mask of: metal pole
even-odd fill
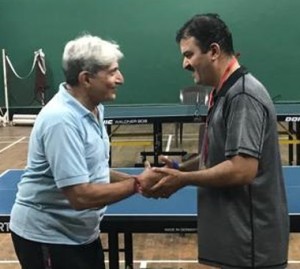
[[[5,105],[6,111],[3,117],[6,122],[3,123],[5,124],[9,122],[9,107],[8,96],[7,79],[6,61],[6,58],[5,49],[2,49],[2,53],[3,67],[3,73],[4,89]]]

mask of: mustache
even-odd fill
[[[186,70],[191,71],[195,71],[193,67],[191,65],[187,65],[185,68]]]

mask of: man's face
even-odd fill
[[[117,61],[113,63],[110,66],[105,69],[101,70],[97,73],[91,76],[89,80],[90,84],[90,96],[93,101],[97,104],[104,101],[110,101],[115,100],[116,96],[117,87],[125,82],[122,73],[120,72],[118,63]]]
[[[197,43],[196,39],[193,37],[189,37],[184,39],[181,39],[180,44],[180,49],[183,56],[183,68],[192,72],[195,84],[210,85],[210,78],[211,74],[210,72],[211,68],[210,51],[203,53]]]

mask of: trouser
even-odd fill
[[[101,243],[100,238],[89,244],[83,245],[74,245],[52,244],[48,244],[31,241],[21,237],[12,232],[11,234],[16,254],[19,260],[22,269],[105,269],[104,259],[104,255]]]

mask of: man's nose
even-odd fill
[[[190,61],[186,58],[184,58],[183,61],[182,65],[183,69],[185,69],[191,71],[193,70],[192,65],[191,67]]]
[[[124,84],[124,76],[123,75],[119,70],[116,78],[116,83],[120,85]]]
[[[184,57],[183,60],[182,65],[183,69],[186,69],[187,64],[188,66],[188,62],[187,58]]]

